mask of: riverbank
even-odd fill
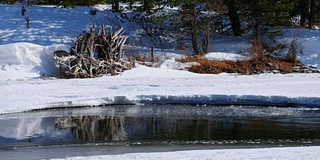
[[[60,107],[93,106],[98,105],[121,104],[221,104],[256,105],[313,107],[320,105],[320,74],[272,74],[246,75],[227,74],[211,75],[196,74],[185,71],[181,71],[170,69],[151,68],[143,66],[137,67],[118,76],[108,76],[92,79],[71,79],[67,80],[63,79],[46,80],[42,79],[22,80],[21,81],[11,80],[1,81],[0,94],[1,103],[0,108],[0,113],[9,113],[26,111],[36,109]]]

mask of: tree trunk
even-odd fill
[[[147,0],[144,0],[143,3],[143,7],[144,11],[148,12],[147,11],[148,9],[148,5],[147,2],[148,4]]]
[[[202,42],[202,49],[203,53],[208,53],[210,40],[210,33],[207,33],[205,36],[205,37]]]
[[[211,18],[208,18],[207,21],[205,28],[204,35],[205,33],[204,37],[205,36],[202,42],[202,52],[204,53],[208,53],[210,41],[211,25],[211,20],[212,22]]]
[[[304,27],[302,28],[306,27],[306,22],[307,10],[307,6],[305,0],[301,0],[299,1],[300,15],[300,27]]]
[[[119,12],[120,11],[119,0],[113,0],[112,5],[112,11],[117,12]]]
[[[143,8],[145,12],[150,13],[151,9],[151,4],[150,0],[145,0],[143,1],[144,5],[143,3]]]
[[[238,10],[235,5],[235,0],[226,0],[226,4],[229,10],[228,11],[228,15],[230,19],[231,23],[231,25],[233,32],[234,36],[241,36],[242,32],[240,23],[239,18]]]
[[[129,9],[132,10],[133,1],[131,0],[129,2]]]
[[[192,38],[192,44],[193,50],[195,55],[200,55],[201,54],[199,46],[199,39],[196,31],[194,29],[191,34]]]
[[[254,39],[258,40],[262,40],[258,37],[260,37],[260,27],[259,20],[256,18],[254,21]]]
[[[316,3],[315,5],[315,0],[311,0],[310,5],[309,21],[308,28],[312,29],[315,22],[315,13],[316,15],[315,11],[315,7]]]

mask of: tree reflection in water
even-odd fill
[[[55,128],[58,129],[65,129],[70,128],[75,140],[82,141],[123,141],[127,139],[126,134],[124,127],[125,120],[124,117],[106,116],[73,116],[69,117],[57,118],[55,124]]]
[[[73,140],[86,142],[109,141],[155,141],[159,142],[166,141],[208,141],[222,141],[226,140],[239,141],[265,141],[281,139],[282,140],[288,140],[313,139],[320,135],[320,127],[315,125],[319,121],[318,117],[315,122],[310,121],[306,124],[304,119],[296,118],[287,119],[252,118],[239,118],[219,117],[203,119],[199,118],[181,117],[177,118],[173,117],[137,117],[115,116],[72,116],[70,117],[57,118],[55,122],[55,128],[59,130],[67,130],[71,133]]]
[[[21,143],[45,143],[49,142],[66,143],[101,143],[112,143],[122,144],[126,143],[133,144],[174,143],[185,144],[196,143],[215,144],[230,143],[228,142],[243,144],[251,143],[252,141],[261,143],[287,142],[299,144],[303,144],[306,142],[320,143],[320,113],[318,108],[314,109],[306,108],[285,108],[263,107],[219,107],[165,106],[111,106],[100,108],[86,108],[82,110],[76,109],[74,114],[69,110],[52,110],[40,112],[23,113],[15,115],[0,116],[0,144]],[[274,116],[267,116],[274,112]]]

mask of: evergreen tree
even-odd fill
[[[18,1],[15,0],[0,0],[0,3],[11,4],[13,4]]]
[[[295,3],[290,0],[239,0],[237,5],[240,10],[240,14],[245,20],[245,21],[250,23],[251,24],[247,27],[253,31],[253,38],[256,39],[261,39],[266,34],[270,34],[270,28],[274,27],[278,27],[287,26],[291,25],[291,19],[290,12],[289,11],[293,9],[294,4]]]
[[[309,0],[301,1],[303,0],[298,0],[296,3],[296,7],[294,11],[293,11],[295,14],[300,16],[300,26],[302,27],[306,27],[312,29],[316,25],[319,20],[320,16],[318,13],[320,12],[320,5],[319,7],[320,1],[318,0]]]
[[[153,8],[155,1],[156,0],[143,0],[143,10],[148,13],[150,13]]]
[[[175,31],[178,32],[177,41],[179,43],[183,40],[181,39],[191,38],[191,45],[193,52],[193,54],[198,55],[203,54],[208,52],[210,43],[211,33],[222,28],[221,21],[221,17],[228,11],[223,3],[223,0],[203,0],[199,1],[195,0],[182,0],[184,1],[175,2],[174,5],[180,6],[178,13],[174,16],[173,25],[172,25]]]
[[[240,0],[236,2],[239,9],[239,13],[246,23],[245,29],[251,34],[252,46],[249,52],[251,56],[256,57],[257,62],[264,64],[265,56],[273,57],[279,55],[282,49],[286,47],[286,45],[278,42],[275,37],[281,36],[283,32],[282,32],[281,28],[285,26],[291,26],[291,22],[292,18],[291,11],[294,7],[295,2],[290,0]]]

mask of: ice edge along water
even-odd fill
[[[69,107],[79,107],[92,106],[115,105],[149,105],[147,104],[156,105],[175,105],[179,104],[202,105],[241,105],[264,106],[291,107],[320,107],[320,98],[316,97],[303,97],[291,98],[283,96],[270,96],[244,95],[238,96],[240,95],[195,95],[189,96],[181,95],[177,96],[145,95],[138,95],[132,99],[128,98],[125,96],[119,96],[91,99],[78,100],[74,101],[56,102],[39,105],[33,108],[37,109]]]

